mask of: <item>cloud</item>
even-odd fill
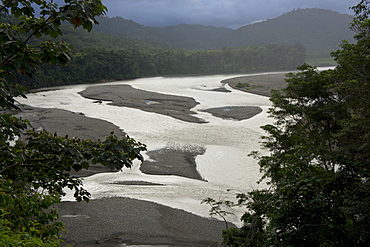
[[[359,0],[263,0],[102,0],[109,10],[107,15],[111,17],[119,16],[126,19],[130,19],[143,25],[152,26],[164,26],[175,25],[183,23],[190,24],[198,24],[220,26],[235,28],[260,20],[276,17],[297,8],[318,8],[329,9],[343,13],[352,13],[348,8],[357,4]]]

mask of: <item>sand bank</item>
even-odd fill
[[[63,236],[67,243],[72,244],[78,247],[97,246],[105,247],[130,245],[199,246],[210,246],[215,243],[221,244],[221,233],[225,226],[224,222],[208,218],[204,218],[184,211],[149,202],[125,198],[106,198],[93,200],[88,203],[66,202],[56,206],[61,216],[60,220],[65,223],[69,232]],[[135,89],[129,86],[103,86],[99,87],[93,86],[80,93],[85,97],[99,100],[109,100],[112,104],[129,107],[133,107],[143,110],[171,116],[180,120],[200,124],[205,122],[193,116],[191,110],[197,103],[194,99],[183,97],[153,93]],[[88,118],[82,114],[55,109],[37,109],[26,106],[19,115],[30,120],[35,128],[42,128],[62,136],[66,135],[78,137],[84,139],[102,139],[113,130],[118,137],[126,135],[117,127],[112,124],[98,119]],[[189,151],[174,150],[158,150],[147,153],[155,162],[143,164],[142,172],[152,174],[172,174],[197,179],[202,179],[196,169],[195,157],[203,152],[196,150]],[[244,91],[269,96],[271,89],[281,89],[286,85],[283,74],[241,77],[222,81],[232,87]],[[220,108],[207,109],[206,111],[217,117],[238,120],[242,120],[252,117],[260,112],[259,107],[228,107],[228,109]],[[87,176],[99,172],[106,172],[107,168],[99,167],[93,167],[78,176]],[[151,185],[140,182],[136,184],[123,184],[123,186],[140,186]],[[250,87],[241,88],[237,87],[237,83],[248,83]],[[223,90],[225,94],[228,90]]]

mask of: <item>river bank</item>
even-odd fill
[[[246,76],[242,76],[224,80],[221,82],[227,84],[231,87],[237,90],[264,96],[271,97],[271,90],[280,90],[284,88],[287,84],[285,81],[286,76],[284,75],[287,73],[275,73],[273,74],[256,75]]]
[[[72,243],[78,246],[124,246],[122,244],[141,245],[204,246],[208,246],[212,243],[221,243],[221,233],[225,226],[224,222],[198,216],[184,211],[145,201],[123,198],[104,198],[93,200],[88,204],[72,202],[64,202],[57,206],[61,216],[61,221],[65,222],[69,232],[63,236],[67,243]],[[81,114],[55,109],[28,109],[28,116],[23,114],[23,118],[30,118],[31,122],[51,132],[56,132],[61,136],[67,134],[81,138],[101,139],[113,129],[117,135],[125,135],[119,128],[107,122],[87,117]],[[147,92],[141,90],[127,96],[122,96],[121,92],[126,91],[127,87],[118,93],[127,103],[131,101],[134,107],[141,109],[140,106],[154,109],[157,114],[169,115],[168,107],[180,113],[182,120],[198,124],[202,124],[200,120],[193,121],[191,117],[191,108],[196,104],[195,100],[168,96],[148,95]],[[158,169],[164,167],[160,164],[167,162],[173,166],[166,166],[166,174],[174,174],[195,179],[203,179],[190,174],[190,171],[196,172],[195,156],[202,154],[201,150],[190,150],[186,153],[167,149],[165,155],[156,154],[149,157],[156,161]],[[249,118],[260,112],[259,107],[246,107],[233,109],[215,108],[210,113],[220,118],[231,118],[236,120]],[[233,88],[244,79],[251,85],[256,85],[255,89],[260,90],[260,95],[272,86],[266,83],[267,77],[275,87],[278,83],[283,88],[284,81],[280,82],[281,74],[274,84],[270,76],[263,76],[237,78],[234,82],[227,82]],[[118,92],[117,87],[110,91],[111,86],[94,88],[95,100],[113,100],[104,92],[111,91]],[[123,184],[123,186],[151,186],[151,184],[144,184],[139,182],[138,184]],[[149,174],[164,174],[155,169]],[[175,169],[182,170],[182,174],[175,173]],[[81,176],[87,176],[92,174],[81,174]],[[181,169],[182,165],[189,169]],[[224,85],[225,81],[219,84]],[[251,83],[251,79],[256,80]],[[239,118],[243,114],[247,115]]]

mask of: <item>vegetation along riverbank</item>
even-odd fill
[[[370,2],[365,0],[353,7],[354,17],[350,27],[355,34],[354,43],[344,42],[332,55],[337,65],[336,69],[320,72],[304,62],[307,48],[303,43],[286,44],[282,43],[244,44],[240,46],[220,47],[214,50],[193,50],[175,49],[162,44],[112,37],[90,36],[88,45],[71,50],[71,46],[63,40],[63,34],[71,34],[70,41],[85,38],[85,33],[74,32],[77,27],[90,31],[97,22],[98,16],[105,15],[107,10],[101,1],[65,1],[63,6],[47,1],[1,1],[0,70],[0,246],[60,246],[63,239],[78,246],[115,246],[123,244],[132,244],[192,246],[206,246],[222,242],[229,246],[370,246],[370,175],[369,171],[370,149],[370,85],[369,81],[370,49]],[[268,89],[279,89],[272,78],[260,84],[248,78],[237,78],[230,82],[233,87],[271,97],[272,105],[270,115],[277,121],[262,127],[266,132],[262,145],[269,154],[251,153],[259,162],[263,178],[269,180],[269,189],[247,191],[237,196],[238,202],[206,200],[210,205],[212,212],[220,216],[227,214],[227,207],[238,205],[246,207],[240,228],[233,226],[223,231],[224,222],[199,217],[189,213],[152,203],[120,198],[93,200],[88,204],[61,201],[66,189],[70,189],[76,202],[89,201],[92,195],[84,188],[79,172],[92,168],[99,172],[97,165],[116,171],[132,167],[134,161],[142,162],[146,146],[121,132],[115,126],[77,114],[57,110],[27,109],[22,113],[29,121],[14,115],[20,110],[16,97],[26,97],[27,89],[82,83],[89,83],[159,75],[233,73],[294,70],[299,64],[298,73],[288,73],[285,88],[270,94]],[[101,139],[83,131],[90,128],[89,123],[110,129],[108,135]],[[201,154],[203,150],[196,150],[177,162],[194,164],[194,156]],[[108,48],[101,39],[108,39],[122,45]],[[227,117],[213,108],[211,114]],[[63,236],[64,221],[70,232]],[[73,124],[66,124],[66,116],[75,120]],[[187,104],[197,104],[192,99],[186,99]],[[77,136],[64,135],[66,130]],[[45,130],[54,128],[55,133]],[[314,25],[315,31],[321,25]],[[60,218],[56,208],[62,213]]]

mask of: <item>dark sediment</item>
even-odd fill
[[[248,119],[262,112],[262,110],[260,107],[250,106],[235,106],[231,107],[226,107],[210,108],[203,111],[210,113],[214,116],[225,119],[239,120],[237,121]]]
[[[60,205],[55,205],[59,212],[61,221],[65,223],[68,233],[63,236],[68,244],[74,244],[78,247],[98,246],[103,247],[120,246],[120,244],[143,245],[151,246],[156,245],[187,246],[209,246],[222,243],[221,233],[225,227],[225,223],[221,221],[200,217],[182,210],[175,209],[155,203],[125,198],[107,198],[101,199],[93,200],[88,203],[64,202]]]
[[[255,94],[270,97],[271,95],[271,90],[280,90],[286,87],[287,83],[285,80],[286,76],[285,77],[286,72],[279,73],[271,74],[257,75],[237,77],[229,79],[223,80],[222,83],[227,83],[231,87],[238,90]],[[246,83],[250,86],[241,87],[236,86],[242,84],[246,85]]]
[[[80,139],[102,140],[113,131],[115,135],[121,138],[127,135],[123,131],[113,124],[103,120],[87,117],[82,114],[59,109],[53,109],[35,108],[27,106],[23,106],[21,112],[16,115],[18,117],[29,120],[33,128],[47,130],[48,132],[55,133],[59,136],[68,136],[68,138],[72,138],[76,137]],[[71,175],[78,177],[84,177],[103,172],[111,172],[111,170],[98,164],[96,165],[90,165],[89,170],[81,170],[78,172],[71,172]]]
[[[155,183],[144,181],[118,181],[113,184],[115,184],[119,185],[132,186],[164,186],[164,184]]]
[[[196,164],[195,159],[197,155],[204,154],[205,150],[201,148],[179,149],[169,148],[164,149],[146,152],[153,161],[144,161],[141,166],[140,169],[143,173],[155,175],[175,175],[194,179],[203,180],[196,168]]]
[[[119,137],[127,135],[115,125],[106,121],[98,119],[86,117],[81,113],[74,113],[69,111],[58,109],[53,109],[35,108],[27,106],[23,106],[22,111],[15,115],[24,119],[28,119],[31,123],[33,128],[37,129],[40,128],[44,129],[52,133],[57,133],[58,136],[69,136],[69,138],[77,137],[80,139],[102,140],[112,132]]]
[[[231,91],[227,89],[223,86],[215,89],[209,90],[211,91],[220,92],[227,93],[231,92]]]
[[[106,101],[111,101],[111,105],[135,108],[145,111],[169,116],[183,121],[195,123],[205,123],[205,121],[192,115],[192,114],[196,114],[190,110],[198,104],[193,98],[178,96],[157,93],[136,89],[128,85],[113,85],[109,86],[92,86],[79,93],[84,97],[91,99]]]

